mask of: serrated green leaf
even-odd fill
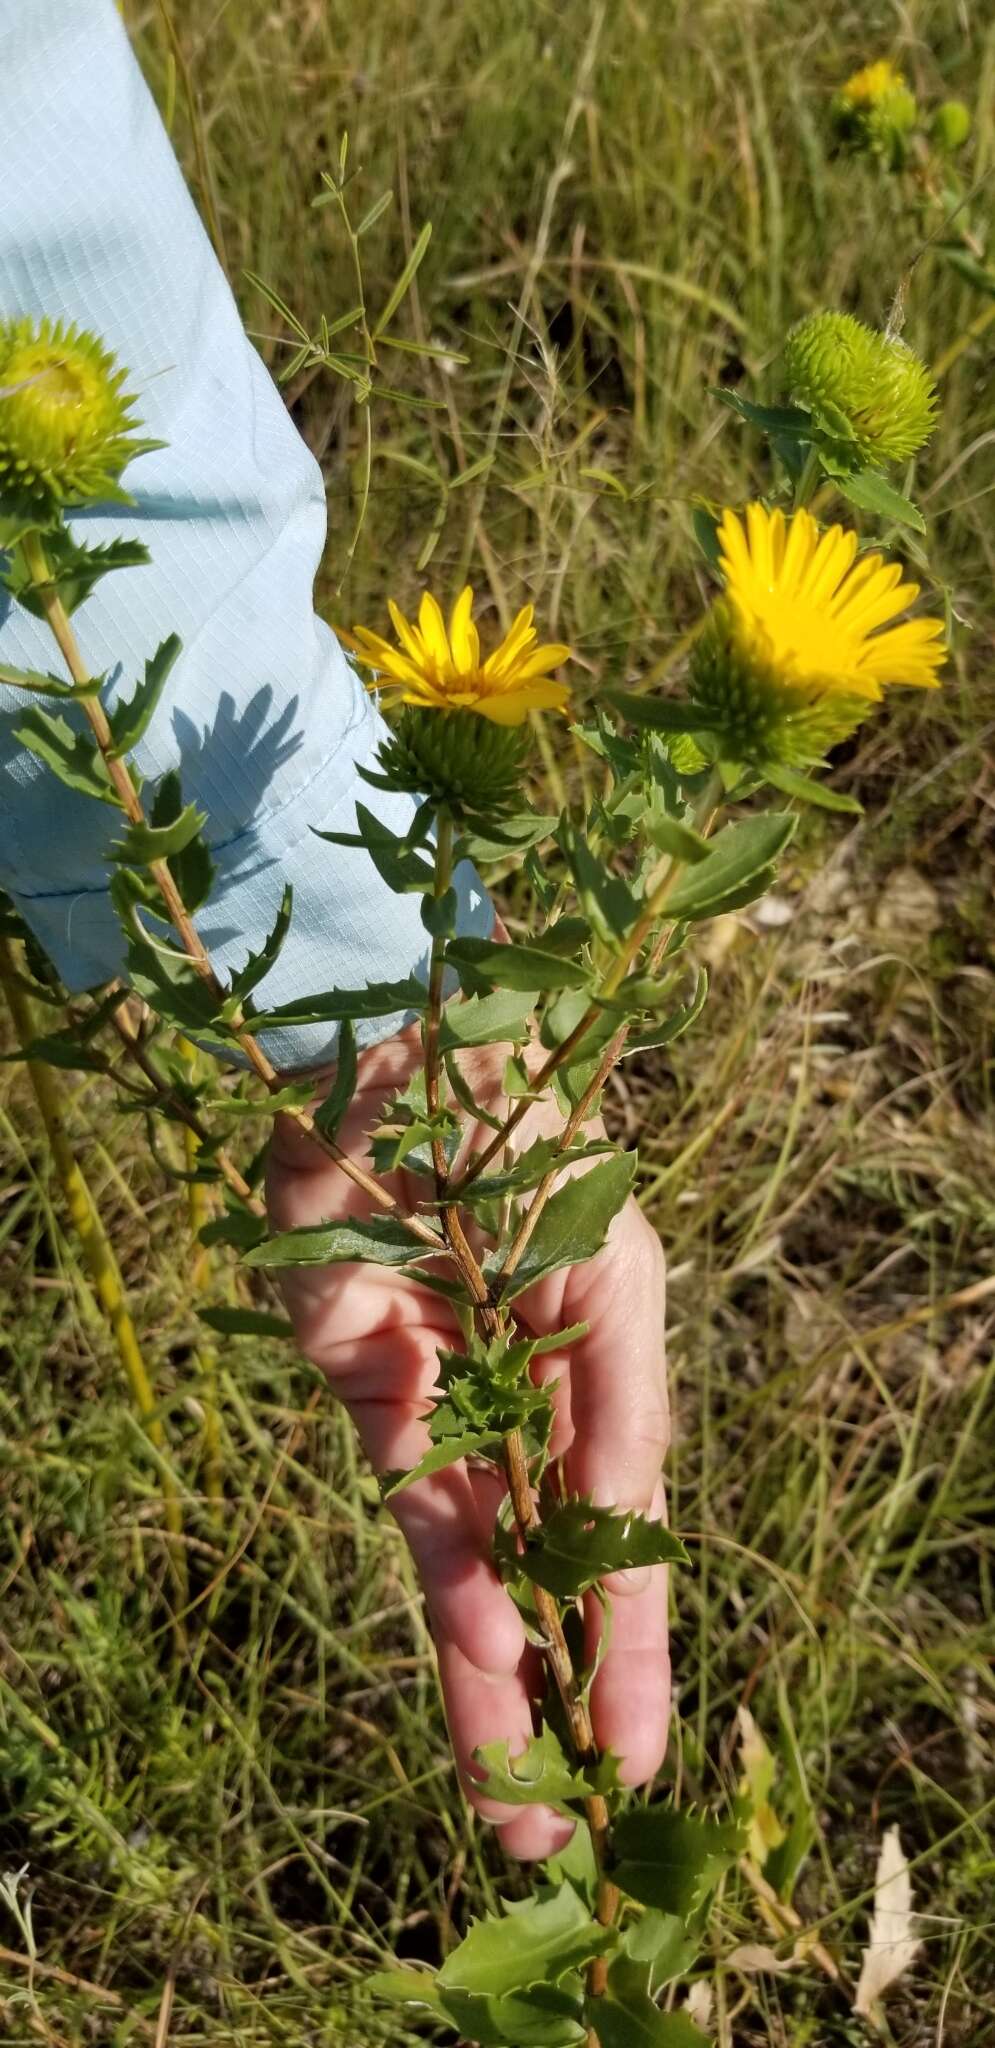
[[[215,864],[202,833],[198,832],[170,858],[171,873],[185,907],[192,914],[209,898],[215,874]],[[159,781],[149,812],[149,822],[156,831],[170,826],[184,811],[180,773],[175,769],[167,772]]]
[[[112,758],[120,758],[132,750],[147,730],[166,681],[181,650],[182,642],[174,632],[162,642],[152,657],[146,661],[143,680],[136,685],[134,694],[130,699],[118,703],[108,715],[114,742],[110,750]]]
[[[206,813],[199,811],[193,803],[187,805],[167,824],[156,826],[144,822],[129,824],[123,835],[110,849],[110,857],[118,864],[130,867],[147,867],[158,861],[171,860],[191,844],[206,822]]]
[[[478,1996],[500,1996],[538,1984],[554,1984],[598,1955],[606,1954],[617,1944],[617,1930],[600,1927],[570,1887],[564,1884],[549,1897],[533,1896],[519,1909],[503,1917],[492,1916],[473,1922],[460,1945],[448,1955],[437,1976],[441,1992],[462,1991]]]
[[[589,1794],[590,1788],[583,1772],[568,1759],[554,1730],[544,1723],[541,1735],[531,1737],[524,1751],[514,1757],[510,1756],[508,1741],[493,1742],[476,1749],[473,1754],[474,1763],[481,1767],[474,1775],[476,1784],[483,1795],[513,1806],[544,1803],[570,1813],[570,1802],[583,1801]]]
[[[583,1992],[580,1978],[572,1976],[558,1986],[540,1984],[503,1995],[475,1996],[457,1989],[442,1992],[442,2007],[465,2040],[478,2044],[478,2048],[578,2048],[589,2038],[582,2020]]]
[[[511,990],[500,990],[491,996],[449,1000],[443,1012],[439,1043],[443,1054],[461,1048],[508,1042],[521,1043],[528,1034],[529,1022],[537,1001],[537,991],[534,987],[523,993]]]
[[[622,1955],[610,1966],[605,1996],[587,2000],[585,2011],[590,2025],[596,2029],[601,2048],[709,2048],[708,2038],[683,2011],[662,2012],[645,1989],[645,1973],[639,1965]]]
[[[434,886],[434,870],[432,865],[407,844],[403,837],[395,833],[362,803],[356,802],[358,831],[354,834],[326,831],[311,828],[316,837],[331,844],[361,849],[369,858],[390,889],[396,893],[431,892]]]
[[[555,816],[535,813],[530,811],[503,819],[498,823],[465,825],[455,849],[455,858],[468,860],[484,865],[496,863],[516,855],[520,856],[550,836],[558,821]]]
[[[645,822],[646,835],[658,850],[680,862],[695,865],[706,859],[710,851],[710,843],[700,834],[679,820],[651,810],[647,815]]]
[[[214,1218],[200,1229],[198,1237],[200,1243],[207,1247],[219,1244],[227,1245],[243,1253],[248,1251],[264,1238],[266,1229],[265,1220],[248,1209],[232,1206],[220,1217]]]
[[[75,541],[66,527],[57,527],[46,533],[45,544],[51,575],[51,586],[57,591],[66,610],[71,614],[84,602],[104,575],[118,570],[147,564],[150,558],[148,549],[143,543],[121,538],[94,547]],[[16,557],[4,578],[16,599],[36,617],[44,618],[44,605],[27,566]],[[102,491],[102,499],[129,504],[133,502],[126,491],[112,489],[108,484]],[[152,441],[132,445],[135,456],[164,444]]]
[[[756,403],[731,390],[716,387],[712,389],[711,396],[746,422],[769,434],[810,440],[812,436],[812,418],[809,412],[797,406],[771,407]]]
[[[427,1006],[427,989],[424,983],[410,977],[402,981],[370,984],[360,990],[331,990],[317,995],[297,998],[272,1010],[252,1014],[253,1030],[271,1029],[322,1022],[339,1022],[387,1016],[396,1012],[421,1011]]]
[[[381,1495],[385,1502],[413,1484],[446,1468],[466,1457],[482,1453],[499,1446],[502,1440],[499,1431],[466,1431],[462,1435],[449,1437],[434,1446],[408,1471],[386,1473],[381,1483]]]
[[[563,955],[546,943],[546,937],[536,945],[494,942],[469,938],[458,938],[449,944],[446,954],[447,964],[454,968],[464,988],[472,993],[484,986],[517,991],[543,991],[586,988],[590,979],[589,971],[576,956]]]
[[[618,1154],[580,1176],[575,1176],[549,1199],[513,1277],[502,1286],[501,1298],[509,1302],[540,1278],[563,1267],[586,1262],[601,1249],[612,1221],[629,1195],[636,1168],[635,1154]],[[501,1260],[493,1255],[487,1262],[488,1277],[495,1277]]]
[[[565,1167],[584,1158],[590,1158],[615,1150],[610,1140],[587,1141],[561,1150],[560,1140],[538,1138],[503,1172],[480,1176],[466,1189],[462,1198],[471,1205],[478,1200],[504,1199],[509,1194],[523,1192],[538,1185],[552,1166]]]
[[[288,1318],[266,1312],[242,1308],[219,1308],[198,1309],[199,1319],[215,1332],[227,1336],[248,1335],[267,1338],[295,1338],[293,1325]]]
[[[427,2007],[442,2014],[443,2009],[435,1973],[425,1969],[396,1969],[373,1972],[364,1981],[364,1988],[370,1994],[393,2004],[409,2004]]]
[[[614,1832],[615,1865],[612,1872],[613,1879],[625,1893],[646,1905],[686,1918],[697,1911],[724,1871],[731,1866],[746,1845],[742,1830],[736,1825],[707,1820],[671,1807],[635,1808],[620,1818]]]
[[[880,517],[905,525],[920,533],[925,533],[926,527],[923,515],[913,501],[905,497],[874,470],[857,471],[847,474],[837,474],[835,469],[830,472],[836,488],[849,502]]]
[[[643,904],[640,896],[622,876],[615,875],[593,851],[585,837],[565,815],[558,826],[556,837],[572,874],[581,908],[596,934],[606,943],[611,944],[626,935],[641,913]]]
[[[14,733],[15,739],[44,762],[65,786],[117,808],[118,801],[95,743],[88,733],[75,731],[61,715],[45,712],[39,707],[31,707],[22,714]]]
[[[819,808],[852,815],[863,815],[863,806],[855,797],[839,792],[791,767],[778,763],[765,763],[761,769],[765,780],[783,793]]]
[[[21,1061],[39,1062],[67,1071],[77,1071],[106,1073],[108,1068],[107,1058],[92,1051],[69,1035],[52,1034],[35,1037],[26,1046],[0,1056],[0,1063],[13,1063]]]
[[[681,1916],[647,1909],[624,1930],[620,1946],[626,1957],[641,1966],[646,1975],[646,1988],[655,1994],[664,1985],[684,1976],[691,1967],[700,1948],[700,1937]]]
[[[681,877],[667,898],[667,919],[691,920],[715,914],[718,909],[732,907],[733,896],[738,902],[752,900],[750,896],[742,897],[739,893],[755,884],[759,894],[771,864],[790,842],[797,825],[797,814],[768,812],[727,825],[711,843],[709,855]]]
[[[526,1539],[523,1551],[515,1540],[513,1565],[532,1582],[564,1599],[579,1596],[611,1572],[663,1563],[688,1564],[687,1552],[678,1538],[663,1524],[633,1512],[617,1512],[582,1498],[557,1503]]]
[[[244,966],[231,977],[231,992],[226,1005],[226,1011],[238,1006],[256,988],[278,959],[290,928],[293,911],[293,888],[288,883],[283,889],[281,900],[273,926],[256,953],[250,952]]]
[[[700,731],[706,732],[719,725],[718,715],[711,716],[688,702],[654,697],[644,694],[608,687],[603,690],[602,696],[626,717],[628,722],[636,727],[664,733],[679,734]]]
[[[93,678],[85,685],[69,683],[50,673],[22,669],[0,661],[0,683],[46,697],[63,700],[72,699],[79,701],[97,695],[105,678]]]
[[[355,1032],[351,1021],[347,1018],[340,1023],[335,1079],[327,1095],[313,1112],[315,1125],[325,1138],[334,1140],[355,1093],[358,1075],[358,1065]]]
[[[700,1013],[707,998],[709,983],[707,971],[701,968],[696,978],[695,987],[690,999],[667,1017],[639,1032],[631,1033],[623,1049],[622,1057],[629,1057],[635,1053],[664,1046],[673,1042],[687,1030]]]
[[[312,1226],[303,1226],[276,1234],[254,1248],[245,1262],[254,1266],[308,1267],[348,1262],[363,1262],[390,1267],[402,1266],[435,1254],[398,1219],[374,1216],[368,1219],[349,1219]],[[444,1253],[445,1248],[440,1238],[439,1251]]]

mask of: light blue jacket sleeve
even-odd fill
[[[106,577],[75,619],[88,664],[125,695],[159,640],[176,630],[184,649],[136,758],[146,779],[180,766],[185,797],[205,810],[218,872],[214,895],[197,922],[221,972],[237,966],[271,928],[285,882],[294,886],[294,919],[282,955],[256,994],[268,1007],[301,994],[424,971],[426,943],[415,898],[393,896],[361,851],[329,847],[308,828],[354,831],[357,794],[398,830],[406,828],[412,803],[369,791],[355,770],[371,763],[383,729],[373,705],[312,603],[313,576],[326,539],[322,475],[245,334],[111,0],[0,0],[0,317],[50,314],[99,332],[130,371],[145,432],[168,445],[135,461],[124,478],[136,504],[77,517],[73,529],[92,543],[124,533],[147,543],[151,564]],[[107,894],[106,844],[114,825],[107,808],[68,790],[12,738],[23,699],[0,687],[0,887],[5,888],[74,991],[106,980],[121,968],[121,945]],[[50,669],[54,653],[43,626],[0,592],[0,650],[12,665]],[[285,1066],[323,1060],[335,1047],[328,1026],[274,1034],[268,1049]],[[460,872],[462,930],[489,931],[492,911],[471,868]],[[366,1043],[394,1028],[395,1020],[365,1027]]]

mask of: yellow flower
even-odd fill
[[[788,518],[755,502],[746,508],[746,525],[728,508],[718,529],[726,591],[744,641],[752,644],[784,682],[809,696],[840,693],[877,701],[889,685],[934,687],[945,656],[942,622],[932,617],[894,623],[919,595],[919,585],[902,582],[902,567],[872,552],[857,559],[857,534],[835,525],[822,535],[810,513],[801,509]]]
[[[904,89],[906,82],[902,73],[887,59],[881,59],[863,67],[850,76],[839,90],[839,99],[853,106],[877,106],[895,92]]]
[[[470,711],[503,726],[521,725],[534,709],[566,710],[569,688],[548,673],[570,657],[570,648],[558,643],[536,646],[533,606],[523,607],[503,641],[482,661],[479,637],[472,619],[473,592],[467,585],[452,608],[448,628],[436,599],[426,592],[421,599],[417,626],[411,624],[391,600],[388,606],[398,645],[363,627],[339,636],[358,661],[375,672],[367,688],[396,693],[402,703],[445,712]]]

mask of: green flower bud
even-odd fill
[[[130,458],[157,444],[136,439],[133,396],[123,389],[128,372],[117,367],[113,356],[93,335],[61,322],[22,320],[0,323],[0,508],[51,523],[62,505],[124,498],[118,480]]]
[[[482,716],[468,713],[441,715],[433,709],[405,706],[400,712],[377,757],[384,777],[392,790],[420,795],[459,814],[466,811],[493,819],[521,804],[523,775],[533,743],[530,725],[502,726]]]
[[[949,100],[942,103],[933,114],[930,130],[931,136],[935,146],[946,153],[952,154],[959,150],[968,139],[972,124],[970,112],[963,102],[956,100]]]
[[[901,340],[871,329],[847,313],[821,312],[803,319],[789,334],[784,351],[786,383],[796,398],[816,412],[843,415],[863,460],[871,464],[908,459],[929,437],[935,425],[937,405],[934,381],[920,358]]]
[[[810,765],[821,761],[829,749],[855,730],[872,707],[866,698],[816,683],[807,688],[787,677],[770,652],[768,656],[757,635],[744,630],[734,606],[719,600],[714,604],[692,654],[689,676],[690,700],[717,723],[714,731],[700,737],[714,754],[748,763],[777,762],[787,765]]]

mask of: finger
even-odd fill
[[[664,1341],[664,1284],[663,1257],[658,1238],[632,1202],[617,1220],[617,1233],[605,1252],[585,1269],[574,1269],[568,1294],[569,1316],[579,1315],[590,1324],[588,1334],[576,1346],[571,1357],[570,1390],[574,1435],[565,1465],[571,1489],[603,1505],[646,1512],[653,1499],[669,1437]]]
[[[450,1735],[463,1787],[479,1814],[500,1828],[502,1845],[514,1856],[532,1859],[551,1855],[564,1846],[573,1833],[573,1823],[544,1806],[517,1808],[483,1797],[475,1782],[480,1767],[473,1764],[473,1751],[496,1741],[507,1742],[510,1756],[518,1756],[527,1746],[533,1732],[530,1689],[534,1660],[526,1656],[516,1674],[500,1679],[485,1678],[465,1658],[454,1643],[443,1639],[438,1644],[439,1668]]]
[[[627,1599],[612,1601],[608,1647],[591,1689],[590,1708],[596,1740],[601,1749],[610,1749],[620,1758],[620,1774],[624,1783],[637,1786],[656,1775],[666,1751],[670,1713],[671,1675],[668,1642],[668,1571],[664,1565],[652,1569],[643,1590]],[[601,1603],[591,1594],[585,1603],[585,1649],[589,1661],[595,1656],[605,1622]]]

